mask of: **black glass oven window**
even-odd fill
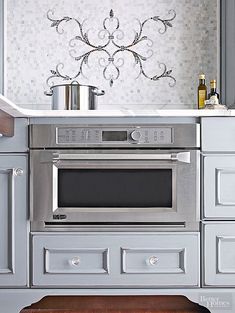
[[[95,169],[59,169],[58,178],[58,206],[61,207],[144,207],[172,207],[172,169]]]

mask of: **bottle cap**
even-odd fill
[[[210,83],[211,88],[216,88],[216,80],[211,80]]]
[[[199,79],[205,79],[205,74],[200,74],[199,77]]]

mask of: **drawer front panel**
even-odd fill
[[[235,194],[234,190],[235,182],[235,155],[215,155],[213,156],[208,156],[204,157],[204,216],[209,218],[226,219],[235,219]]]
[[[95,236],[84,236],[65,234],[60,233],[55,235],[37,236],[33,236],[33,285],[58,286],[85,286],[99,283],[99,285],[109,284],[111,280],[109,273],[109,242],[107,238],[98,242]]]
[[[185,261],[186,263],[185,257],[186,253],[185,249],[175,249],[170,249],[122,249],[122,262],[123,266],[122,269],[123,273],[140,273],[138,274],[147,273],[151,274],[160,273],[168,274],[179,273],[185,273]]]
[[[108,273],[108,249],[94,249],[85,248],[81,249],[44,249],[45,265],[45,272],[57,274],[62,273],[67,274],[71,273],[72,274],[76,273],[85,274],[91,274]]]
[[[205,254],[205,286],[224,286],[235,287],[235,223],[227,223],[209,224],[204,226],[205,246],[204,244]]]
[[[201,122],[202,132],[202,151],[207,152],[217,151],[226,152],[235,152],[235,117],[212,117],[210,118],[202,118],[202,124]]]
[[[167,233],[141,234],[119,233],[83,233],[79,234],[59,233],[47,235],[33,235],[33,286],[60,287],[97,287],[101,288],[106,286],[124,288],[129,286],[135,288],[165,286],[171,287],[184,286],[198,286],[199,282],[199,233],[185,233],[179,234]]]
[[[121,244],[122,262],[122,270],[121,279],[128,285],[134,285],[139,281],[141,281],[143,285],[155,286],[155,285],[172,287],[177,286],[197,286],[199,283],[199,241],[198,234],[178,234],[160,234],[156,236],[128,237],[128,240]]]

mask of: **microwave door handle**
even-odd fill
[[[165,160],[176,161],[184,163],[190,163],[190,152],[178,152],[180,153],[162,154],[101,154],[103,153],[97,154],[55,154],[53,157],[54,160]]]
[[[181,153],[176,153],[174,156],[172,153],[172,160],[176,160],[176,161],[184,163],[188,163],[189,164],[191,162],[190,157],[190,152],[179,152]]]

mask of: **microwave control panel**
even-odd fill
[[[169,145],[173,144],[174,140],[174,127],[160,127],[144,128],[138,127],[126,129],[104,128],[95,128],[69,127],[65,127],[61,126],[56,128],[56,143],[59,145],[73,145],[80,144],[103,145],[116,144],[120,145],[131,144],[140,144]]]

